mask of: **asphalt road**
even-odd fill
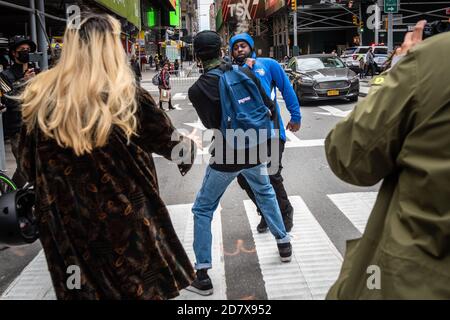
[[[302,106],[302,129],[290,137],[291,145],[285,151],[283,158],[283,174],[286,190],[290,196],[300,196],[337,250],[343,255],[346,241],[360,236],[360,232],[355,226],[337,207],[327,195],[358,192],[377,191],[379,187],[362,188],[349,185],[336,178],[329,168],[326,160],[323,146],[303,146],[299,141],[319,141],[324,139],[333,126],[354,108],[354,104],[343,101],[329,101],[325,103],[318,103]],[[256,252],[254,239],[243,201],[248,199],[244,191],[240,189],[237,183],[233,182],[226,192],[221,202],[222,209],[221,216],[227,295],[227,299],[266,299],[267,295]],[[195,196],[200,187],[206,167],[205,163],[195,165],[185,178],[179,174],[176,165],[162,158],[155,158],[162,198],[167,205],[190,204],[194,202]],[[37,242],[31,245],[0,250],[0,295],[13,280],[38,252],[41,245]],[[187,98],[188,87],[195,80],[185,79],[180,81],[173,87],[173,103],[178,110],[167,111],[176,128],[192,131],[197,124],[198,118],[195,111]],[[280,101],[284,121],[290,118],[284,103]],[[150,82],[144,82],[143,86],[151,90],[151,94],[158,95]]]
[[[283,174],[285,186],[289,196],[300,195],[329,238],[343,256],[346,241],[360,236],[360,232],[356,228],[328,198],[327,195],[355,192],[377,191],[379,187],[363,188],[353,186],[339,180],[330,170],[327,163],[323,146],[297,147],[287,148],[283,157]],[[267,298],[264,288],[257,256],[254,251],[255,245],[244,206],[243,201],[248,199],[244,191],[240,189],[237,182],[233,182],[222,198],[221,205],[223,209],[221,216],[223,239],[227,294],[228,299],[242,299],[247,297],[254,299],[263,299]],[[168,205],[194,202],[196,193],[200,188],[206,165],[197,165],[183,178],[178,174],[175,165],[159,157],[156,162],[161,188],[162,197]],[[302,129],[294,135],[301,140],[313,140],[324,139],[335,124],[354,108],[355,104],[344,101],[328,101],[324,103],[314,103],[301,107],[302,117]],[[188,85],[185,83],[174,88],[184,94],[178,96],[180,100],[174,100],[173,104],[183,110],[174,110],[168,112],[176,127],[192,131],[192,123],[198,122],[198,118],[195,111],[187,99],[181,99],[187,93]],[[283,102],[280,103],[285,124],[289,118],[289,114]],[[241,245],[240,254],[235,254]]]

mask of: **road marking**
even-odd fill
[[[376,192],[352,192],[354,193],[349,193],[333,194],[327,195],[330,199],[336,206],[352,223],[359,231],[361,233],[363,233],[378,193]]]
[[[286,131],[286,136],[288,140],[286,143],[285,148],[296,148],[315,147],[324,146],[324,139],[302,140],[295,136],[295,134],[289,131]],[[203,148],[197,148],[197,155],[194,164],[205,164],[209,163],[210,157],[209,150],[209,146]],[[203,131],[207,130],[199,120],[197,122],[183,123],[186,125]],[[153,154],[153,158],[161,158],[163,157],[157,154]]]
[[[28,264],[17,278],[13,281],[0,298],[0,300],[54,300],[56,299],[47,264],[43,250],[41,250],[35,258]],[[212,245],[212,255],[213,267],[209,273],[214,285],[214,294],[207,297],[202,297],[197,294],[184,290],[180,291],[180,296],[176,298],[189,300],[198,299],[205,299],[226,300],[226,289],[224,259],[222,237],[222,229],[220,213],[222,209],[220,205],[214,214],[212,225],[213,242]],[[193,204],[167,205],[175,231],[187,254],[192,263],[196,262],[193,250],[193,215],[191,211]]]
[[[44,252],[41,250],[37,255],[24,269],[20,274],[10,285],[2,295],[0,300],[54,300],[56,299]]]
[[[209,270],[208,274],[213,282],[214,290],[213,295],[204,297],[192,292],[186,290],[182,290],[179,297],[175,298],[175,300],[196,300],[200,299],[205,300],[226,300],[226,288],[225,273],[221,216],[221,206],[219,205],[213,216],[211,233],[213,238],[212,243],[212,263],[213,267]],[[167,206],[173,223],[174,228],[187,254],[193,265],[195,261],[195,255],[193,249],[194,230],[193,228],[194,222],[192,210],[191,212],[193,204],[182,204],[178,205],[171,205]]]
[[[176,110],[183,110],[183,109],[179,107],[179,104],[175,104],[174,107]]]
[[[307,147],[311,147],[324,146],[324,139],[320,139],[304,140],[299,139],[293,132],[289,131],[285,131],[286,133],[286,138],[287,136],[288,140],[286,143],[285,148],[292,148]]]
[[[186,94],[182,93],[175,93],[177,94],[173,95],[172,100],[185,100],[187,96]]]
[[[343,111],[337,108],[330,106],[320,106],[320,108],[326,111],[327,111],[327,113],[319,112],[314,112],[317,114],[327,115],[331,116],[340,117],[346,117],[354,110],[351,110]]]
[[[158,87],[155,86],[151,84],[147,85],[148,84],[144,84],[143,83],[142,88],[149,92],[159,92],[159,91]]]
[[[194,128],[199,129],[203,131],[206,131],[207,129],[202,123],[200,119],[198,118],[196,122],[184,123],[186,125],[190,126]]]
[[[293,255],[291,263],[281,263],[279,257],[275,239],[269,232],[261,234],[256,231],[256,227],[260,220],[254,204],[249,200],[243,201],[250,224],[264,281],[268,299],[324,299],[330,287],[336,280],[339,274],[342,262],[342,257],[300,196],[291,196],[289,198],[294,209],[294,226],[291,232],[292,237]]]

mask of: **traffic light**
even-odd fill
[[[297,0],[291,0],[291,7],[292,11],[296,11],[297,9]]]
[[[356,15],[353,15],[352,20],[352,21],[354,25],[358,25],[358,19]]]
[[[360,21],[359,26],[359,28],[361,33],[364,32],[364,25],[363,21]]]

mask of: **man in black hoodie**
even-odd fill
[[[197,271],[197,276],[193,283],[186,289],[202,295],[209,295],[213,293],[213,288],[211,280],[206,271],[212,267],[211,260],[211,220],[221,198],[229,184],[240,174],[245,176],[256,195],[258,205],[266,219],[270,230],[276,239],[281,261],[286,262],[291,261],[292,248],[290,242],[290,236],[286,233],[274,190],[270,183],[266,164],[263,159],[259,159],[251,156],[258,153],[257,147],[245,150],[245,161],[239,162],[239,151],[235,150],[227,151],[228,146],[220,131],[222,118],[219,84],[220,78],[216,75],[207,72],[217,68],[225,72],[229,71],[232,67],[221,59],[221,38],[215,31],[202,31],[194,38],[194,51],[197,59],[201,61],[205,72],[189,90],[189,98],[197,112],[200,119],[206,128],[214,130],[213,144],[210,164],[207,169],[201,189],[198,193],[192,210],[194,215],[194,250],[196,258],[195,267]],[[266,105],[273,113],[274,109],[273,103],[264,93],[257,79],[250,70],[239,69],[255,82]],[[227,155],[232,154],[231,160]]]

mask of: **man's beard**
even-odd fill
[[[241,65],[245,64],[246,59],[248,59],[251,55],[251,53],[247,55],[237,56],[234,60],[236,64]]]

